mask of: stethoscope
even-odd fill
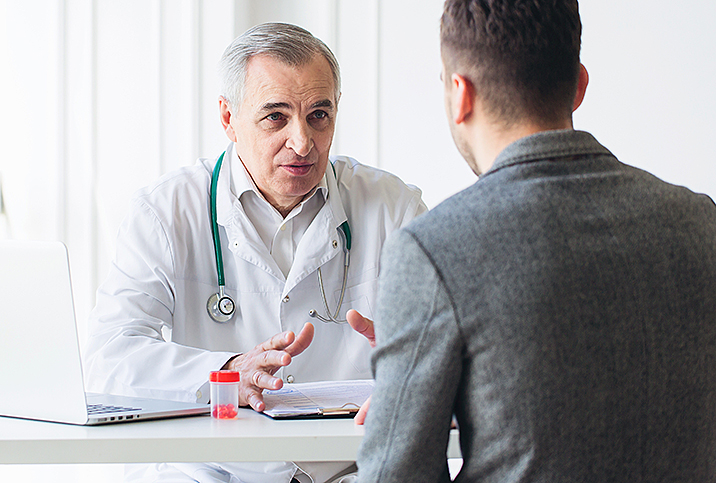
[[[234,315],[236,311],[236,305],[233,299],[225,293],[224,268],[217,216],[217,188],[219,175],[225,152],[219,158],[213,170],[210,188],[210,214],[212,229],[212,234],[217,271],[218,292],[211,295],[207,301],[207,310],[210,317],[217,323],[224,323],[229,321]],[[335,313],[331,314],[327,301],[320,266],[317,271],[320,291],[326,315],[322,316],[313,309],[309,311],[309,316],[316,318],[324,322],[345,323],[346,319],[339,319],[338,317],[344,298],[347,282],[347,276],[350,263],[351,235],[349,224],[346,220],[337,228],[342,241],[344,256],[344,271],[341,291],[338,304]],[[332,164],[333,169],[335,174],[335,168]]]

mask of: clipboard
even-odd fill
[[[334,418],[352,418],[371,394],[374,384],[372,380],[350,380],[346,381],[327,381],[308,383],[286,384],[281,390],[264,392],[264,400],[266,407],[263,414],[274,419],[311,419]]]

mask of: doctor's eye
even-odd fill
[[[264,118],[270,121],[275,122],[276,122],[280,121],[284,119],[284,117],[281,113],[275,112],[270,114]]]
[[[309,114],[308,118],[308,122],[316,126],[316,125],[321,126],[325,125],[329,122],[330,118],[330,114],[323,110],[317,110]]]

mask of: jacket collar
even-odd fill
[[[507,146],[497,157],[493,165],[483,176],[508,166],[539,160],[556,159],[576,156],[591,155],[606,155],[613,156],[611,152],[603,146],[588,132],[567,129],[559,130],[545,131],[521,138]]]

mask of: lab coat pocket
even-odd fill
[[[363,281],[357,284],[351,285],[346,288],[343,302],[339,314],[340,319],[344,319],[348,310],[353,309],[357,310],[361,315],[372,320],[373,319],[372,308],[376,301],[378,286],[378,278],[372,275],[376,272],[373,270],[360,277],[362,280],[366,280],[366,275],[370,274],[367,281]],[[340,290],[336,290],[333,294],[333,303],[337,305],[340,298]]]

